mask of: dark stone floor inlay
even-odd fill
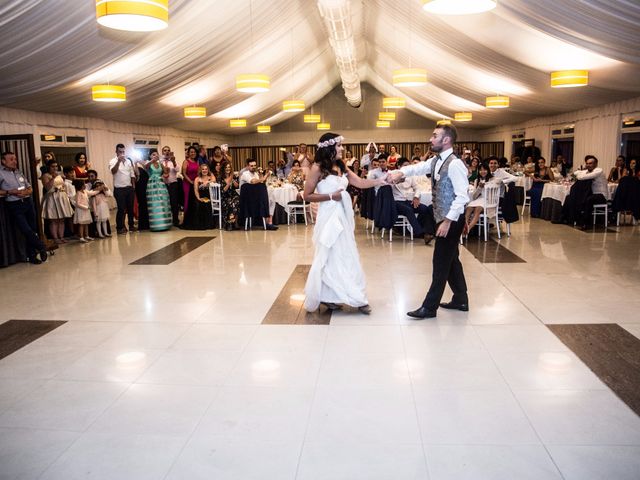
[[[578,356],[581,360],[633,410],[640,416],[640,340],[622,327],[616,324],[575,324],[567,325],[553,324],[547,326],[560,340]]]
[[[331,317],[331,312],[326,310],[322,306],[320,312],[307,313],[303,308],[304,298],[304,288],[310,267],[310,265],[297,265],[276,299],[262,321],[262,324],[296,324],[319,325],[329,325]]]
[[[0,359],[9,355],[62,325],[67,321],[29,320],[8,320],[0,325]]]
[[[476,237],[470,237],[465,239],[464,246],[482,263],[526,263],[526,261],[509,250],[491,238],[490,237],[486,243],[483,239]]]
[[[130,265],[168,265],[184,256],[217,237],[213,236],[189,236],[183,238],[164,247],[135,261],[130,263]]]

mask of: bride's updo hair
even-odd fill
[[[315,157],[315,161],[321,169],[322,177],[323,178],[332,173],[332,169],[336,158],[336,149],[335,143],[324,147],[319,147],[316,152]],[[330,140],[331,140],[341,136],[335,133],[325,133],[320,138],[318,143],[321,144]]]

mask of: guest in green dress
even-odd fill
[[[147,166],[149,177],[147,188],[147,200],[149,215],[150,231],[164,231],[170,229],[172,225],[172,216],[169,195],[167,188],[163,180],[163,175],[166,174],[168,169],[160,164],[158,150],[152,150],[150,156],[150,161]]]

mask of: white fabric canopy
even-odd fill
[[[0,64],[4,66],[0,80],[0,104],[23,109],[102,118],[110,120],[171,127],[187,131],[231,133],[250,133],[260,121],[275,125],[296,114],[281,113],[282,100],[303,98],[308,108],[341,83],[334,56],[315,0],[253,0],[251,21],[248,0],[229,2],[205,0],[170,0],[169,29],[151,33],[120,32],[97,25],[93,0],[6,0],[0,4]],[[447,17],[426,14],[417,0],[393,1],[371,0],[350,3],[359,80],[368,82],[385,95],[408,97],[408,109],[426,118],[435,119],[463,110],[474,112],[473,128],[510,124],[537,117],[571,111],[638,96],[640,92],[640,3],[636,1],[576,0],[500,0],[496,9],[480,15]],[[576,89],[550,89],[549,71],[567,68],[582,68],[590,70],[590,86]],[[411,66],[427,68],[429,76],[428,86],[399,89],[391,85],[391,69]],[[128,100],[125,104],[100,104],[90,101],[90,86],[108,82],[127,86]],[[233,79],[240,73],[265,73],[271,76],[271,92],[253,95],[236,92]],[[484,97],[498,93],[510,95],[512,107],[505,110],[486,110]],[[184,120],[182,106],[206,105],[209,116],[206,120]],[[228,118],[248,117],[246,130],[228,129]],[[367,129],[374,125],[358,125],[354,128]]]

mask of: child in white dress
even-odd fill
[[[84,180],[75,180],[74,184],[76,191],[75,205],[76,207],[74,215],[74,224],[78,225],[79,242],[86,243],[94,238],[88,236],[88,225],[92,223],[92,219],[89,207],[89,198],[86,190]]]
[[[112,236],[108,231],[107,225],[109,218],[109,206],[107,197],[112,196],[111,192],[101,179],[97,179],[93,184],[92,190],[90,192],[92,208],[95,216],[96,228],[99,239]]]

